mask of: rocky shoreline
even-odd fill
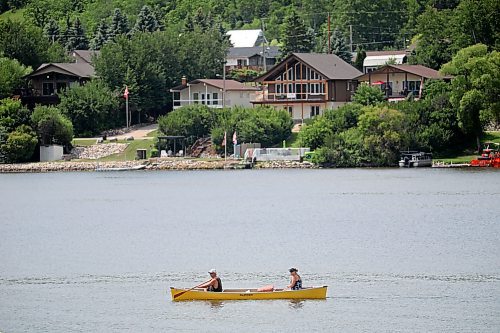
[[[212,170],[235,169],[248,169],[253,166],[246,164],[242,164],[238,161],[230,160],[226,162],[222,159],[210,160],[188,159],[162,158],[152,158],[152,159],[140,161],[111,161],[107,162],[69,161],[45,162],[14,164],[0,164],[0,173],[33,173],[56,172],[75,172],[90,171],[123,170],[141,167],[144,170]],[[253,167],[257,169],[304,169],[316,168],[318,167],[309,162],[283,161],[272,161],[257,163]]]

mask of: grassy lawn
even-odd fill
[[[439,161],[448,163],[452,162],[453,163],[470,163],[470,161],[474,159],[479,155],[475,154],[471,155],[469,150],[469,152],[464,152],[464,155],[446,156],[437,158],[436,156],[435,161]],[[495,131],[497,132],[486,132],[484,136],[481,139],[481,143],[490,142],[500,143],[500,131]]]
[[[486,132],[486,133],[482,139],[482,142],[491,142],[500,143],[500,131],[495,131],[497,132]]]
[[[95,144],[97,139],[81,139],[75,138],[74,140],[73,138],[72,145],[75,146],[89,146]]]
[[[23,14],[25,10],[26,9],[19,9],[14,11],[10,10],[9,10],[5,12],[0,15],[0,21],[5,21],[9,19],[13,21],[24,21],[24,17]]]
[[[152,137],[154,138],[158,137],[159,132],[158,130],[154,130],[154,131],[148,133],[147,135],[148,137]]]
[[[136,156],[136,149],[147,149],[147,154],[149,158],[151,149],[154,148],[155,143],[154,139],[150,139],[142,140],[138,139],[133,141],[118,141],[118,143],[129,143],[128,147],[126,148],[124,152],[104,157],[97,161],[118,161],[135,160]]]

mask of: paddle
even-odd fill
[[[206,283],[212,280],[211,278],[210,280],[208,280],[196,286],[184,291],[177,294],[172,297],[175,299],[184,294],[185,294],[185,293],[197,288]]]

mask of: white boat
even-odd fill
[[[143,165],[136,165],[138,166],[124,167],[101,167],[97,166],[95,170],[96,171],[102,172],[105,171],[130,171],[146,169],[144,168],[147,166]]]
[[[432,153],[418,152],[409,151],[401,153],[401,158],[399,162],[399,167],[406,167],[410,168],[415,167],[432,167]]]

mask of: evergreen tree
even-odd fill
[[[108,36],[110,40],[114,40],[115,37],[123,34],[127,34],[129,31],[129,27],[128,20],[126,16],[122,14],[121,10],[118,8],[116,8],[113,15],[110,27],[109,26]]]
[[[60,37],[60,28],[57,22],[53,19],[52,19],[45,25],[44,30],[44,34],[53,42],[58,41]]]
[[[348,63],[351,63],[352,57],[351,53],[347,45],[346,40],[344,36],[340,30],[336,29],[335,29],[332,34],[330,38],[331,44],[331,53],[336,55]]]
[[[308,29],[301,18],[300,18],[295,10],[292,10],[290,14],[286,17],[283,24],[281,33],[282,37],[283,45],[282,51],[284,56],[286,56],[294,52],[304,52],[306,53],[311,51],[313,47],[314,43],[314,32],[312,29]]]
[[[108,32],[109,32],[109,28],[105,20],[102,20],[100,24],[98,26],[95,34],[93,39],[91,41],[90,46],[92,50],[100,50],[101,47],[109,41],[109,37]]]
[[[149,6],[145,5],[142,8],[139,14],[135,25],[132,31],[132,34],[136,32],[153,32],[159,30],[160,27],[156,18],[154,14]]]
[[[361,47],[358,46],[357,50],[356,51],[356,58],[354,64],[354,65],[358,70],[363,71],[363,67],[364,59],[366,58],[366,54],[365,50]]]
[[[69,50],[84,50],[88,49],[88,41],[83,28],[79,19],[80,18],[76,18],[76,19],[72,26],[68,30],[67,35],[66,48]]]

